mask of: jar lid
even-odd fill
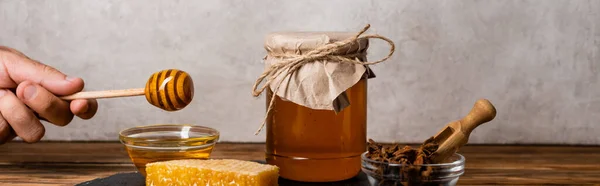
[[[357,33],[345,32],[275,32],[267,35],[265,42],[265,48],[269,53],[276,54],[302,54],[324,45],[348,39],[355,36]],[[368,48],[369,43],[367,39],[361,38],[333,53],[336,55],[352,54],[365,52]]]

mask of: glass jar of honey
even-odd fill
[[[266,84],[263,88],[267,95],[267,115],[265,119],[266,129],[266,162],[280,167],[280,176],[286,179],[305,182],[327,182],[345,180],[357,176],[361,169],[361,154],[366,151],[367,115],[367,79],[375,77],[368,66],[360,63],[366,61],[366,53],[369,43],[367,38],[359,38],[356,33],[334,32],[280,32],[270,34],[266,37],[265,46],[267,53],[265,60],[265,71],[262,76]]]

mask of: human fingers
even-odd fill
[[[73,100],[71,103],[71,110],[74,114],[83,119],[89,119],[93,117],[97,111],[98,107],[98,105],[97,100],[93,99],[88,99],[90,100]]]
[[[54,94],[59,95],[69,95],[83,90],[84,84],[83,80],[81,78],[69,77],[56,69],[52,67],[32,59],[19,52],[14,49],[0,46],[0,71],[0,88],[13,88],[25,81],[31,81],[42,86]]]
[[[4,118],[0,113],[0,144],[3,144],[13,139],[8,139],[15,132],[11,131],[13,130],[8,123]]]
[[[59,126],[64,126],[71,122],[73,118],[74,114],[71,112],[69,103],[57,97],[43,87],[30,81],[25,81],[18,85],[16,92],[17,97],[26,105],[40,116],[49,122]]]
[[[23,103],[19,99],[16,95],[9,91],[4,89],[0,89],[0,112],[4,118],[15,132],[16,135],[20,137],[26,142],[31,143],[39,141],[45,134],[45,128],[41,123],[38,118],[36,118],[31,110]]]
[[[17,137],[17,136],[14,131],[15,130],[11,130],[9,136],[5,138],[2,140],[0,140],[0,145],[4,144],[13,140]]]

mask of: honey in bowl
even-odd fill
[[[214,129],[202,126],[188,125],[152,125],[132,128],[124,130],[120,132],[120,141],[124,144],[129,156],[140,173],[145,176],[145,165],[152,162],[183,159],[208,159],[219,137],[219,132]]]

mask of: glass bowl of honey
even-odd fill
[[[464,174],[465,159],[462,155],[455,153],[444,162],[437,164],[422,164],[418,165],[400,164],[395,164],[379,161],[375,161],[366,157],[367,152],[362,154],[362,169],[368,177],[370,184],[380,186],[395,185],[443,186],[453,186],[457,184],[460,176]]]
[[[212,128],[202,126],[183,124],[162,124],[158,125],[151,125],[135,127],[123,130],[119,134],[119,140],[124,144],[130,158],[140,173],[145,176],[145,165],[148,163],[162,161],[181,159],[208,159],[220,135],[218,131]]]

